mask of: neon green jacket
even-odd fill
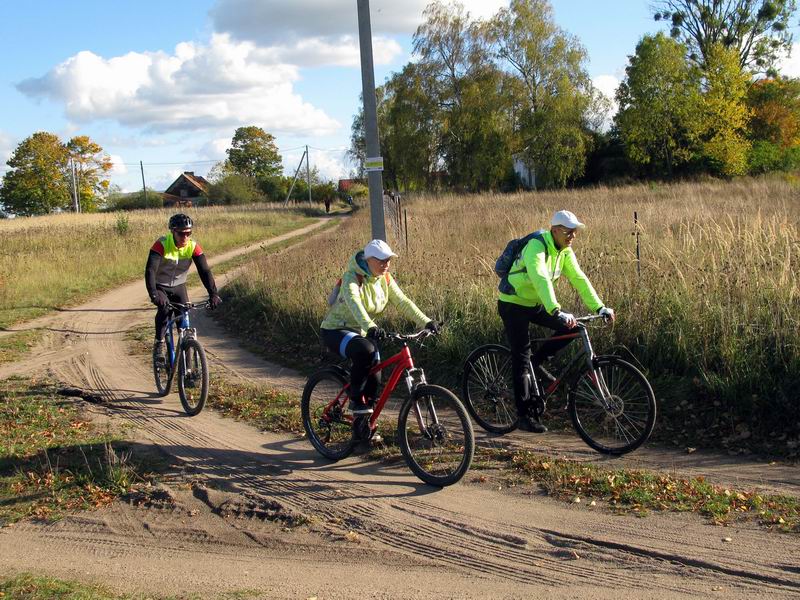
[[[346,329],[365,335],[370,328],[378,326],[373,319],[382,314],[388,304],[395,306],[405,316],[422,327],[431,320],[409,299],[403,293],[391,275],[376,277],[372,276],[363,255],[363,251],[359,251],[350,258],[347,269],[343,276],[340,290],[335,303],[330,308],[321,325],[322,329]]]
[[[517,293],[512,295],[499,293],[500,300],[528,307],[543,306],[550,315],[561,307],[556,298],[553,284],[563,273],[572,286],[576,289],[585,305],[595,313],[604,305],[587,277],[580,268],[574,252],[569,246],[560,251],[556,248],[551,232],[546,230],[543,235],[545,242],[545,246],[538,239],[531,239],[512,266],[508,279]],[[517,272],[524,268],[525,272]]]

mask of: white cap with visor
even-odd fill
[[[381,260],[385,260],[389,258],[398,256],[391,249],[389,245],[385,241],[378,239],[373,239],[364,248],[364,257],[368,258],[372,257]]]
[[[571,229],[581,229],[585,228],[585,224],[579,221],[575,214],[567,210],[560,210],[554,214],[551,220],[551,226],[562,226]]]

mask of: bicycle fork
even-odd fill
[[[596,356],[590,341],[587,329],[583,327],[580,333],[584,346],[586,359],[591,381],[598,393],[602,408],[605,410],[610,410],[610,400],[612,396],[602,371],[596,367],[595,362]]]
[[[426,384],[424,372],[421,368],[414,368],[406,371],[405,381],[409,391],[409,395],[412,396],[416,388],[420,385]],[[420,432],[428,438],[433,438],[425,424],[425,419],[419,404],[419,402],[415,402],[413,408],[419,426]],[[434,423],[438,423],[438,417],[432,401],[429,398],[426,402],[427,406],[427,411]]]

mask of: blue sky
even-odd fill
[[[222,159],[236,126],[255,124],[276,135],[286,171],[292,173],[307,143],[311,148],[311,161],[327,178],[345,177],[349,168],[343,157],[361,89],[355,0],[148,0],[111,2],[94,0],[14,2],[1,0],[0,53],[4,58],[0,72],[0,174],[16,144],[38,130],[52,131],[65,139],[78,134],[90,135],[116,160],[112,181],[128,191],[141,185],[138,163],[143,160],[148,186],[163,190],[183,169],[205,174],[216,159]],[[555,22],[579,39],[589,53],[589,72],[599,87],[610,94],[623,75],[628,56],[642,35],[659,30],[650,16],[649,0],[553,0]],[[371,0],[377,84],[409,61],[412,32],[421,21],[425,0]],[[475,16],[488,17],[508,0],[467,0],[461,3]]]

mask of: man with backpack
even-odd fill
[[[532,323],[555,330],[554,338],[578,326],[574,315],[563,311],[556,298],[553,285],[562,273],[576,290],[588,308],[612,320],[616,317],[614,311],[606,307],[581,269],[571,246],[578,230],[585,227],[571,211],[561,210],[552,216],[550,229],[537,231],[523,238],[510,241],[496,263],[495,270],[500,277],[498,311],[503,323],[511,351],[515,402],[519,411],[519,429],[541,433],[548,429],[541,421],[528,389],[530,381],[525,375],[529,356],[534,370],[533,376],[544,377],[541,364],[571,341],[554,339],[544,343],[532,355],[528,324]]]

